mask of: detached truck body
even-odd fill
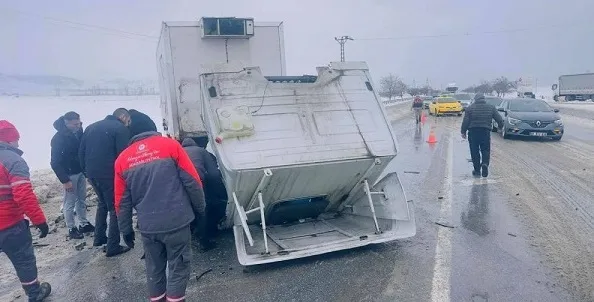
[[[316,75],[298,76],[284,76],[284,64],[260,63],[270,67],[264,70],[255,60],[234,60],[213,56],[211,64],[202,64],[193,75],[185,75],[183,83],[195,83],[192,90],[182,93],[183,110],[175,109],[169,118],[168,133],[179,139],[195,135],[202,131],[208,135],[211,149],[217,157],[229,197],[225,226],[233,229],[239,262],[245,266],[294,259],[414,236],[416,229],[413,203],[407,199],[397,174],[384,169],[397,154],[397,141],[384,107],[376,92],[366,64],[362,62],[332,62],[328,66],[318,67]],[[181,40],[185,43],[228,43],[232,40],[203,38],[196,34]],[[166,76],[163,82],[174,81],[176,87],[183,86],[180,80]],[[174,99],[164,99],[162,105],[173,107],[172,102],[181,102]],[[254,39],[259,33],[257,25],[253,37],[244,39]],[[195,65],[192,61],[172,64]],[[203,62],[210,60],[197,53]],[[275,56],[269,55],[268,59],[275,60]],[[253,48],[244,51],[257,51]]]

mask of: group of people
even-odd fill
[[[63,214],[70,239],[82,239],[86,233],[94,233],[93,246],[103,247],[107,258],[120,255],[135,247],[136,239],[132,217],[135,209],[140,239],[143,245],[150,301],[185,301],[185,292],[190,273],[191,243],[193,237],[197,238],[203,249],[212,248],[219,221],[224,218],[227,199],[226,192],[216,158],[205,149],[208,138],[186,138],[182,144],[159,133],[155,124],[148,116],[138,111],[119,108],[102,120],[94,123],[83,129],[80,115],[75,112],[68,112],[56,120],[53,125],[57,132],[51,140],[51,167],[64,188]],[[19,132],[9,121],[1,120],[0,125],[0,248],[10,259],[30,301],[43,301],[51,292],[51,285],[38,281],[36,263],[28,221],[40,230],[40,238],[47,236],[49,229],[43,212],[34,193],[29,177],[29,169],[18,148]],[[86,217],[87,179],[98,196],[98,203],[94,227]],[[121,237],[126,244],[121,246]]]

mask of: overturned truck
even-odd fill
[[[366,64],[362,62],[334,62],[325,67],[318,67],[316,76],[265,76],[259,67],[240,62],[202,64],[195,81],[197,94],[193,110],[174,111],[173,115],[180,125],[191,118],[193,124],[201,126],[211,142],[209,146],[218,159],[228,194],[226,227],[233,227],[238,258],[241,265],[252,265],[299,258],[414,236],[416,231],[413,203],[408,201],[397,174],[384,171],[397,152],[397,142],[384,108],[374,89]]]

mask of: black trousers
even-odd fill
[[[480,171],[481,165],[489,166],[490,160],[491,133],[490,129],[482,128],[472,128],[468,130],[468,139],[473,166],[475,171]]]
[[[107,243],[106,250],[108,254],[113,253],[118,251],[120,247],[120,234],[117,217],[115,211],[115,203],[114,182],[114,178],[90,178],[91,185],[98,196],[98,202],[95,223],[96,223],[94,237],[95,243]],[[109,230],[108,227],[107,218],[109,214]],[[106,237],[106,231],[108,232]]]

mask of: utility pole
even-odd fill
[[[352,37],[348,36],[343,36],[341,37],[335,37],[335,40],[340,44],[341,58],[341,62],[344,62],[345,60],[345,49],[344,51],[345,43],[349,40],[354,40]]]

